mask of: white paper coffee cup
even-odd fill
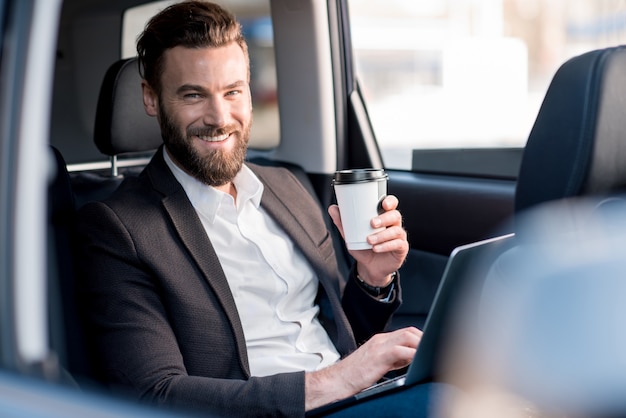
[[[381,201],[387,194],[387,180],[388,176],[383,169],[355,169],[337,171],[333,180],[333,184],[344,232],[345,241],[348,249],[353,250],[371,249],[371,245],[367,243],[366,237],[385,228],[372,229],[370,221],[379,214]]]

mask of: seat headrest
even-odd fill
[[[144,111],[141,83],[141,77],[138,70],[138,61],[136,57],[115,62],[106,73],[100,91],[95,121],[94,140],[97,147],[103,154],[111,156],[123,153],[148,151],[158,148],[162,142],[160,129],[156,118],[148,116]]]
[[[515,201],[516,213],[541,203],[567,197],[597,194],[608,194],[625,189],[626,182],[626,47],[613,47],[586,53],[571,59],[562,65],[556,73],[547,92],[526,145],[518,179]]]

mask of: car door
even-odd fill
[[[344,167],[385,167],[389,175],[388,192],[398,197],[410,245],[410,253],[400,272],[403,286],[404,304],[394,318],[393,326],[415,325],[422,327],[450,253],[455,247],[509,231],[506,225],[512,214],[516,172],[522,149],[483,150],[445,149],[420,149],[411,142],[422,121],[443,118],[424,105],[414,79],[420,76],[418,65],[420,57],[418,47],[410,44],[398,31],[395,39],[391,37],[382,42],[376,35],[393,29],[394,24],[405,24],[411,31],[415,22],[406,22],[402,11],[390,12],[394,5],[411,5],[397,1],[382,11],[372,2],[347,2],[338,3],[343,27],[340,38],[345,76],[346,114],[346,140],[342,145],[340,164]],[[453,125],[458,117],[450,110],[442,123]],[[474,170],[476,164],[484,168],[491,164],[492,168],[482,172]]]
[[[0,140],[1,152],[0,197],[0,279],[2,350],[3,366],[17,370],[39,370],[47,359],[46,288],[45,204],[48,173],[47,135],[50,113],[49,103],[54,53],[54,44],[60,1],[27,1],[3,1],[1,28],[2,39],[0,105]]]

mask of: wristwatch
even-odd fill
[[[391,282],[387,285],[383,287],[373,286],[364,281],[356,272],[355,276],[360,286],[371,296],[376,298],[380,301],[385,302],[390,302],[395,286],[397,275],[397,271],[392,273],[392,278]]]

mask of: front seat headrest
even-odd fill
[[[556,73],[547,92],[525,148],[517,184],[515,208],[517,212],[548,201],[569,197],[594,194],[606,194],[618,191],[626,187],[626,47],[613,47],[585,53],[564,63]]]

